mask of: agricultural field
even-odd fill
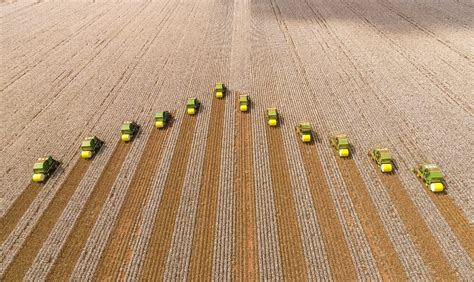
[[[206,0],[58,1],[0,0],[0,163],[0,281],[35,280],[246,280],[474,280],[474,211],[473,207],[474,97],[474,3],[469,0],[428,1],[424,0]],[[424,161],[440,165],[445,177],[444,192],[432,193],[411,170]],[[38,157],[51,155],[62,163],[45,183],[32,182],[33,165]],[[396,170],[384,174],[367,153],[378,144],[391,150]],[[92,159],[81,159],[81,140],[95,134],[105,143]],[[351,144],[350,158],[340,158],[328,139],[336,133],[346,134]],[[121,142],[120,127],[127,119],[139,123],[141,129],[131,142]],[[303,120],[312,123],[314,141],[303,144],[294,127]],[[166,128],[155,129],[154,113],[167,110],[174,116]],[[280,117],[279,126],[269,127],[264,115],[267,107],[277,107]],[[186,98],[195,96],[202,104],[195,115],[186,115]],[[240,112],[238,101],[241,94],[249,95],[251,103],[248,112]],[[220,100],[213,93],[216,82],[224,82],[228,90]]]

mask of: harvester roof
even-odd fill
[[[155,115],[155,119],[162,118],[164,117],[164,112],[157,112]]]
[[[217,90],[223,90],[224,88],[224,84],[222,83],[216,83],[215,88]]]
[[[241,103],[245,103],[248,102],[248,95],[241,95],[239,96],[239,100]]]
[[[300,125],[301,130],[304,132],[308,132],[312,130],[312,127],[310,123],[308,122],[301,122]]]
[[[277,114],[277,108],[268,108],[267,111],[268,115],[271,116],[276,116]]]
[[[187,101],[187,106],[194,106],[196,103],[196,98],[188,98]]]

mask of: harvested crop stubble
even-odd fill
[[[258,254],[256,216],[256,195],[253,177],[252,143],[251,122],[251,113],[238,114],[236,120],[236,131],[234,144],[236,149],[235,160],[236,158],[235,167],[235,223],[234,227],[235,237],[235,250],[233,266],[233,279],[246,281],[251,280],[256,280],[259,278],[258,271]]]
[[[355,280],[357,277],[344,234],[342,226],[337,216],[336,211],[326,178],[323,171],[321,160],[314,144],[306,144],[300,143],[299,146],[304,162],[306,173],[309,180],[312,199],[317,215],[318,221],[321,227],[325,247],[328,254],[328,258],[333,280]]]
[[[218,201],[220,171],[222,144],[225,106],[225,101],[213,99],[211,109],[210,120],[213,121],[209,126],[208,130],[209,134],[207,138],[201,184],[199,190],[199,200],[198,207],[193,235],[193,240],[189,270],[188,279],[193,280],[208,280],[212,278],[213,252],[214,237],[216,225],[216,220]]]
[[[152,233],[144,260],[141,275],[143,279],[162,278],[164,274],[166,265],[166,261],[172,238],[184,180],[188,161],[191,150],[192,141],[195,130],[197,117],[194,116],[184,115],[178,138],[179,142],[176,146],[171,163],[158,210],[154,224],[154,230]]]
[[[35,258],[38,252],[48,237],[56,222],[56,221],[60,216],[83,177],[89,167],[90,162],[83,159],[79,159],[74,167],[55,195],[51,202],[37,222],[18,252],[3,274],[3,278],[7,280],[22,280]]]
[[[288,166],[283,145],[283,139],[279,128],[270,128],[268,126],[266,130],[270,154],[269,156],[270,162],[271,172],[278,225],[279,242],[283,266],[283,278],[290,280],[305,280],[307,276],[306,261],[304,254],[300,229],[297,218],[295,205],[291,182],[288,170]]]

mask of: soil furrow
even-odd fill
[[[90,161],[82,159],[79,159],[70,173],[59,189],[51,202],[40,218],[9,266],[6,270],[3,277],[7,281],[17,281],[23,279],[26,273],[33,262],[38,252],[48,237],[56,222],[62,213],[90,165]],[[25,191],[28,191],[28,188],[32,188],[33,185],[29,185]]]
[[[453,281],[456,277],[455,273],[442,251],[437,246],[438,244],[423,218],[404,188],[398,176],[394,175],[386,175],[378,171],[378,174],[391,198],[392,202],[400,216],[411,238],[423,259],[424,263],[428,266],[431,274],[433,278],[448,281]]]
[[[465,217],[463,212],[456,204],[453,199],[449,197],[446,193],[435,194],[430,191],[425,187],[423,188],[444,218],[457,238],[472,260],[474,260],[474,242],[473,238],[474,234],[474,229],[473,225],[469,223],[468,219]]]
[[[283,138],[279,128],[271,128],[267,125],[266,132],[269,149],[270,168],[274,194],[275,200],[275,205],[277,217],[279,241],[281,255],[283,268],[283,278],[286,280],[298,280],[302,281],[307,279],[307,272],[302,240],[298,223],[297,215],[290,177],[288,165],[283,145]]]
[[[148,140],[136,171],[132,179],[130,187],[129,187],[116,223],[109,237],[109,240],[103,253],[97,269],[96,279],[100,280],[109,279],[118,280],[119,269],[124,261],[130,257],[131,247],[130,243],[133,236],[133,229],[134,223],[140,221],[139,215],[143,204],[152,189],[152,182],[161,158],[163,145],[166,140],[168,131],[154,129]]]
[[[377,210],[367,189],[355,163],[353,159],[343,160],[338,156],[334,155],[344,180],[347,184],[349,193],[360,220],[378,267],[380,274],[384,280],[393,279],[407,279],[406,275],[402,265],[392,243],[389,238],[379,217]]]
[[[189,280],[211,280],[212,276],[212,270],[213,250],[217,210],[219,186],[220,164],[222,144],[225,103],[223,100],[213,99],[210,118],[212,122],[209,126],[206,148],[204,159],[204,167],[202,173],[202,179],[200,187],[199,200],[194,231],[190,263],[188,277]]]
[[[357,276],[348,246],[344,234],[342,226],[337,216],[336,209],[333,202],[322,166],[321,160],[316,150],[316,146],[312,144],[304,144],[300,142],[300,150],[304,163],[307,176],[309,180],[311,194],[313,202],[317,215],[318,223],[320,224],[325,247],[326,249],[333,279],[337,281],[351,281],[356,280]]]
[[[257,280],[259,277],[256,215],[256,198],[253,171],[254,169],[252,155],[251,113],[240,113],[236,119],[235,152],[235,209],[235,252],[233,264],[233,278],[237,281],[242,281]]]
[[[173,235],[176,218],[181,196],[188,161],[195,129],[197,117],[185,114],[178,138],[178,142],[175,148],[168,174],[161,198],[157,214],[156,215],[152,235],[148,244],[148,248],[143,262],[141,278],[145,280],[162,279],[166,268],[166,262]]]
[[[92,192],[82,210],[69,236],[59,254],[48,276],[48,280],[57,281],[62,280],[70,276],[81,253],[82,249],[86,243],[90,233],[109,194],[112,187],[132,144],[126,143],[119,141],[103,172],[99,178]]]
[[[19,195],[7,211],[0,220],[0,245],[2,244],[15,227],[26,211],[43,187],[40,183],[31,183],[23,190],[22,194]]]

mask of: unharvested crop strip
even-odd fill
[[[209,126],[201,183],[200,187],[198,207],[193,235],[193,239],[188,279],[192,281],[204,280],[208,281],[212,279],[212,265],[214,246],[214,239],[218,200],[220,169],[224,119],[225,101],[221,100],[213,99],[210,117],[211,122]]]
[[[92,192],[84,206],[78,218],[54,264],[48,276],[48,280],[55,281],[63,280],[70,276],[74,269],[76,263],[95,223],[109,194],[112,187],[126,157],[132,145],[124,142],[119,141],[111,157],[107,163]]]
[[[38,252],[48,237],[55,224],[74,193],[77,187],[82,179],[90,164],[89,160],[79,159],[63,183],[54,196],[54,197],[34,227],[21,248],[7,269],[3,278],[6,281],[17,281],[22,280],[35,258]],[[31,185],[27,187],[26,193],[29,187],[39,189],[39,187],[33,187]]]
[[[337,216],[337,212],[330,193],[328,183],[325,176],[319,155],[314,144],[304,144],[300,142],[300,150],[309,182],[311,195],[324,242],[325,247],[328,257],[332,278],[337,281],[353,281],[357,279],[357,275],[344,234],[341,222]]]
[[[463,247],[467,252],[471,259],[474,260],[474,242],[473,238],[474,234],[474,228],[463,214],[463,212],[455,203],[446,193],[441,193],[437,194],[432,192],[425,188],[424,190],[435,204],[439,211],[446,221],[451,228],[451,229],[458,239]]]
[[[38,183],[30,183],[17,198],[8,210],[0,220],[0,244],[2,244],[15,227],[18,222],[31,204],[38,194],[42,189],[42,185]]]
[[[372,252],[377,264],[378,269],[383,279],[407,279],[406,275],[400,260],[389,237],[386,232],[379,216],[376,208],[360,174],[354,160],[350,159],[343,159],[334,154],[340,171],[347,185],[349,194],[361,223],[363,229],[369,243]]]
[[[293,194],[288,165],[283,144],[283,140],[281,132],[279,128],[271,128],[266,125],[266,131],[269,148],[269,157],[273,191],[275,199],[275,205],[277,216],[278,233],[281,256],[283,267],[283,276],[285,280],[295,280],[302,281],[307,280],[307,275],[306,262],[303,250],[303,245],[296,210],[295,201]]]
[[[393,203],[403,222],[409,234],[424,262],[428,267],[433,278],[449,281],[453,281],[456,277],[454,271],[447,260],[440,248],[436,247],[438,244],[426,223],[418,210],[407,193],[400,180],[397,175],[388,175],[378,172],[379,176],[387,190]]]
[[[166,262],[173,235],[177,212],[179,207],[184,180],[188,161],[192,147],[191,147],[196,126],[196,116],[184,115],[177,142],[164,188],[162,194],[159,207],[155,219],[152,235],[149,242],[147,251],[141,271],[141,276],[140,280],[147,280],[162,279],[166,268]]]
[[[238,114],[236,120],[235,151],[236,164],[235,171],[235,232],[235,253],[233,263],[233,276],[235,281],[254,281],[259,278],[257,240],[256,211],[256,195],[253,174],[254,169],[253,165],[251,123],[251,118],[250,113]]]
[[[152,188],[152,184],[156,170],[161,160],[163,148],[169,131],[165,129],[161,130],[154,129],[149,138],[146,145],[136,171],[132,179],[123,203],[116,223],[109,237],[109,239],[98,266],[95,279],[100,280],[109,279],[117,281],[120,268],[126,259],[130,257],[132,237],[134,236],[133,229],[135,223],[140,221],[140,212],[144,202],[149,195]]]

